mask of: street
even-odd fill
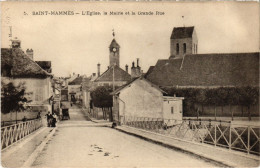
[[[110,167],[152,167],[208,167],[217,166],[213,164],[192,156],[158,145],[143,140],[123,133],[108,127],[93,127],[93,122],[87,121],[84,115],[82,114],[80,109],[73,107],[70,111],[71,120],[61,121],[56,132],[44,148],[38,157],[34,162],[32,166],[39,167],[97,167],[101,166]]]

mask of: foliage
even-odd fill
[[[1,91],[2,91],[1,100],[1,112],[4,113],[8,113],[14,111],[21,111],[25,109],[24,106],[25,103],[28,102],[26,98],[24,97],[26,88],[25,89],[24,83],[20,83],[16,86],[11,82],[7,84],[6,84],[2,82],[2,86]]]
[[[259,87],[252,87],[246,86],[248,87],[230,87],[208,88],[178,88],[174,87],[168,88],[161,88],[164,90],[171,96],[175,95],[179,97],[184,97],[184,111],[187,115],[187,112],[192,114],[196,111],[195,106],[195,104],[200,105],[220,106],[233,105],[237,105],[249,107],[252,105],[257,104],[259,100]]]
[[[108,107],[112,107],[113,105],[113,99],[112,95],[109,94],[113,91],[113,90],[112,86],[100,86],[96,88],[94,89],[96,90],[91,91],[90,96],[91,94],[92,103],[93,103],[95,107],[101,107],[99,108]]]

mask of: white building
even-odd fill
[[[6,84],[12,82],[15,86],[23,82],[26,89],[25,91],[25,95],[29,103],[26,105],[30,107],[31,111],[35,112],[35,116],[37,115],[37,111],[43,114],[48,112],[52,110],[51,105],[50,99],[53,93],[51,82],[52,74],[48,73],[43,69],[27,55],[20,48],[20,41],[16,39],[17,45],[12,44],[12,48],[1,48],[1,81]]]
[[[113,92],[114,98],[113,107],[114,119],[118,118],[118,116],[122,119],[126,117],[156,118],[167,120],[167,119],[182,120],[183,111],[182,108],[182,100],[185,98],[179,97],[174,97],[164,96],[166,93],[158,87],[142,77],[139,77],[134,80],[126,85],[118,89]]]

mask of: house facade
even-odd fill
[[[20,41],[15,40],[12,44],[12,48],[1,48],[1,80],[3,83],[7,83],[11,82],[17,85],[23,82],[26,89],[26,94],[25,92],[26,97],[30,102],[26,105],[30,111],[47,113],[48,111],[52,111],[50,99],[53,95],[53,91],[51,83],[52,78],[52,74],[49,73],[44,70],[35,62],[27,55],[21,50],[20,45]],[[35,112],[35,117],[37,114]]]
[[[79,76],[75,78],[75,79],[68,83],[68,89],[69,97],[69,101],[76,102],[81,102],[82,100],[82,84],[83,76],[81,76],[77,75]]]
[[[165,92],[155,85],[144,78],[140,77],[135,79],[126,85],[116,90],[112,93],[114,96],[113,107],[114,119],[120,119],[120,122],[123,122],[124,118],[132,117],[153,118],[158,118],[162,119],[167,120],[167,119],[182,120],[182,102],[183,98],[177,97],[164,96]]]

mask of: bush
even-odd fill
[[[196,110],[195,105],[210,106],[217,106],[236,105],[249,107],[248,108],[249,117],[250,115],[249,110],[250,106],[257,104],[259,101],[259,87],[252,87],[246,86],[248,87],[230,87],[208,88],[178,88],[174,87],[162,88],[164,90],[168,93],[169,96],[173,96],[175,95],[179,97],[184,97],[184,116],[194,116],[195,113],[196,115]]]
[[[29,101],[24,97],[25,93],[25,89],[24,83],[21,83],[17,86],[16,86],[11,82],[7,84],[6,84],[2,82],[2,86],[1,91],[2,91],[1,104],[1,112],[4,113],[8,113],[14,111],[20,111],[25,110],[24,104]]]

